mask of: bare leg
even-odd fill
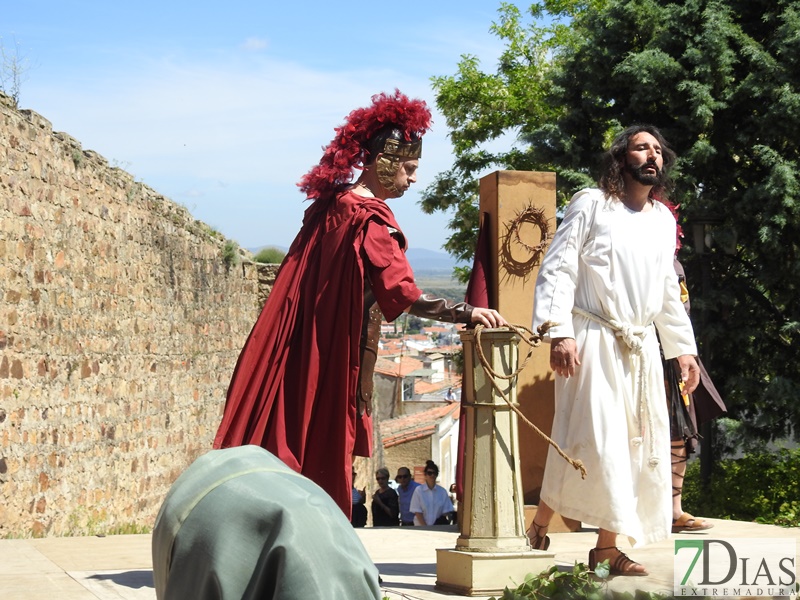
[[[593,557],[596,564],[608,559],[612,570],[612,574],[621,575],[629,574],[627,575],[637,574],[646,575],[648,573],[644,566],[630,559],[616,547],[617,533],[603,529],[599,529],[596,547],[590,554],[590,568],[594,568],[595,565],[591,564]],[[621,555],[624,558],[620,560]]]
[[[672,502],[673,520],[672,533],[680,533],[690,531],[702,531],[714,526],[703,518],[696,517],[684,512],[682,506],[682,490],[687,464],[687,452],[685,444],[681,441],[673,440],[671,444],[672,490]]]
[[[555,511],[544,502],[540,502],[537,508],[537,512],[527,533],[533,549],[544,550],[548,548],[550,541],[546,534],[554,512]]]
[[[540,502],[539,506],[538,504],[536,515],[534,519],[540,526],[547,528],[554,514],[554,510],[548,505],[544,502]]]
[[[597,541],[596,548],[615,548],[616,546],[617,533],[607,530],[603,529],[599,529]]]
[[[683,514],[682,505],[682,488],[687,464],[686,447],[683,441],[673,440],[671,444],[672,480],[672,502],[673,520],[677,519]]]

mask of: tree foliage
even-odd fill
[[[506,45],[494,72],[484,72],[476,56],[463,56],[455,75],[433,78],[438,104],[447,121],[455,151],[454,164],[425,190],[422,204],[425,211],[453,210],[452,234],[445,247],[454,257],[467,258],[473,253],[479,217],[476,177],[491,168],[554,171],[558,174],[557,199],[562,206],[575,191],[595,181],[601,153],[621,127],[642,121],[659,126],[678,154],[673,200],[681,205],[681,222],[686,235],[680,258],[685,263],[693,300],[693,319],[701,332],[702,351],[734,417],[744,422],[750,435],[765,439],[800,434],[800,254],[800,149],[800,2],[793,0],[541,0],[523,11],[504,2],[491,29]],[[712,242],[703,254],[697,240]]]
[[[694,511],[710,517],[775,524],[791,527],[800,527],[800,449],[780,449],[764,452],[748,453],[736,459],[729,458],[721,461],[709,488],[705,488],[701,482],[699,461],[694,461],[688,466],[684,482],[683,503]]]

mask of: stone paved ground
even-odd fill
[[[6,600],[154,600],[149,534],[125,536],[0,540],[0,598]],[[436,591],[436,548],[454,548],[458,535],[455,531],[430,528],[366,529],[356,531],[381,572],[384,594],[392,600],[442,600],[462,597]],[[673,574],[673,539],[632,551],[630,555],[647,566],[651,573],[650,577],[618,577],[610,580],[610,588],[621,591],[645,590],[671,593]],[[800,529],[731,521],[713,520],[716,526],[707,532],[677,536],[688,539],[706,538],[739,539],[753,538],[794,539],[796,550],[800,541]],[[578,561],[584,561],[596,535],[592,529],[578,532],[552,534],[551,551],[555,553],[555,563],[566,568]]]

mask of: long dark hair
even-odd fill
[[[656,139],[661,147],[662,152],[664,176],[662,182],[654,186],[650,193],[650,197],[665,201],[672,190],[673,184],[668,174],[669,171],[676,161],[676,154],[669,146],[661,133],[654,125],[639,124],[628,127],[615,138],[610,147],[603,155],[599,186],[607,197],[623,198],[625,185],[623,175],[625,164],[625,158],[631,138],[642,132],[648,133]]]

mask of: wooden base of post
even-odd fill
[[[501,595],[505,587],[515,588],[524,582],[525,576],[531,573],[537,574],[550,568],[554,563],[554,553],[547,551],[532,550],[521,552],[470,552],[448,549],[437,549],[437,574],[436,589],[466,596],[478,596]]]

